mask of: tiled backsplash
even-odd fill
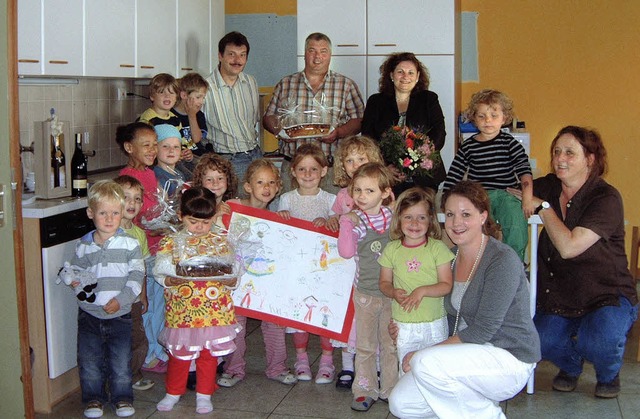
[[[70,121],[70,132],[73,137],[75,133],[89,132],[89,144],[83,144],[83,150],[88,151],[95,150],[95,156],[88,159],[88,170],[92,171],[123,166],[128,160],[115,141],[115,134],[117,127],[134,121],[150,104],[148,99],[133,96],[121,101],[117,99],[118,88],[144,96],[148,96],[148,87],[134,85],[134,79],[106,79],[80,78],[77,85],[19,85],[20,143],[24,146],[29,146],[35,141],[44,141],[40,138],[34,138],[34,122],[44,121],[50,117],[50,109],[55,108],[60,120]],[[24,176],[32,169],[34,163],[32,153],[22,152]],[[65,151],[68,159],[72,158],[73,150]]]

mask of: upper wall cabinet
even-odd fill
[[[176,28],[177,24],[176,5],[176,0],[137,0],[137,50],[136,77],[152,78],[155,74],[162,73],[176,74]],[[157,11],[164,11],[162,14]]]
[[[367,0],[353,0],[349,1],[339,0],[327,0],[323,1],[311,0],[298,0],[298,12],[297,19],[298,23],[297,44],[297,53],[300,57],[305,53],[305,40],[308,35],[314,32],[320,32],[325,34],[332,40],[332,55],[366,55],[366,12]]]
[[[209,35],[211,27],[211,17],[213,13],[221,13],[218,11],[211,11],[212,6],[210,0],[178,0],[178,10],[177,14],[178,18],[178,62],[177,75],[182,76],[190,72],[199,72],[204,76],[209,74],[211,69],[211,60],[217,50],[212,44],[212,40]]]
[[[114,0],[104,1],[86,0],[85,5],[85,25],[86,29],[85,70],[84,75],[89,76],[116,77],[136,77],[135,35],[136,4],[133,0]],[[161,27],[148,27],[148,31],[161,31]]]
[[[18,3],[18,73],[22,75],[41,75],[43,71],[42,42],[42,0],[20,0]]]
[[[367,50],[369,55],[386,55],[392,52],[401,51],[412,52],[417,55],[434,54],[455,54],[454,31],[455,27],[454,18],[454,6],[452,0],[395,0],[391,2],[384,0],[367,0]]]

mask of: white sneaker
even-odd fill
[[[99,418],[103,416],[103,408],[102,403],[99,402],[94,400],[95,401],[90,401],[87,405],[84,411],[84,416],[87,418]]]
[[[125,402],[118,402],[116,405],[116,415],[119,417],[127,417],[131,416],[135,414],[135,410],[132,405],[131,403]]]

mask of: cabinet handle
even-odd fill
[[[383,43],[381,44],[374,44],[375,47],[394,47],[398,45],[394,43]]]
[[[337,47],[357,47],[360,45],[358,44],[338,44]]]
[[[186,71],[191,71],[194,69],[190,67],[182,67],[181,70]]]
[[[128,64],[120,64],[119,67],[124,68],[134,68],[134,65]]]
[[[18,59],[18,62],[21,63],[39,63],[39,60],[31,59]]]
[[[52,64],[68,64],[68,61],[64,60],[50,60],[49,63]]]
[[[153,66],[143,65],[139,67],[142,69],[152,69],[156,68]]]

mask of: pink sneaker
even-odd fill
[[[169,364],[165,361],[159,360],[158,359],[154,366],[142,366],[141,368],[143,371],[159,373],[166,373],[168,365]]]

